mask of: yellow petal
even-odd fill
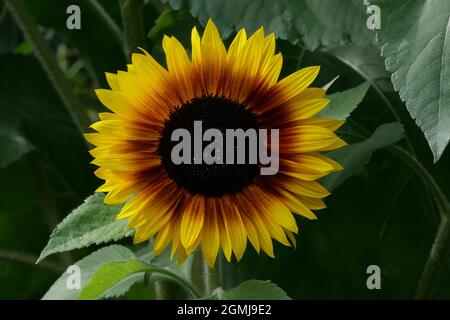
[[[238,261],[240,261],[245,251],[247,242],[247,237],[245,229],[244,224],[240,215],[236,208],[233,204],[230,204],[227,213],[230,222],[228,225],[230,238],[232,245],[232,249]]]
[[[130,102],[126,96],[119,92],[108,90],[102,89],[98,89],[94,91],[103,105],[115,113],[124,115],[128,115],[134,111],[132,106]]]
[[[204,200],[202,196],[194,196],[190,201],[190,203],[183,213],[180,231],[180,240],[182,244],[185,248],[189,248],[196,240],[202,230],[205,214],[205,207]]]
[[[280,130],[280,151],[288,153],[303,153],[319,151],[328,151],[336,149],[346,145],[346,143],[335,135],[332,131],[319,126],[306,125],[304,126],[289,127]]]
[[[216,214],[210,210],[205,217],[204,227],[202,240],[201,244],[202,250],[203,255],[208,265],[212,268],[214,266],[219,249],[220,244],[220,240],[218,223]],[[207,202],[208,209],[209,207]]]
[[[227,261],[231,261],[232,249],[232,245],[229,232],[228,221],[223,205],[221,200],[215,200],[215,211],[217,215],[218,219],[220,234],[220,243],[225,257]]]
[[[117,75],[112,73],[105,73],[107,81],[111,89],[115,91],[120,91],[120,87],[119,84],[117,80]]]
[[[153,246],[153,250],[155,254],[156,255],[157,255],[161,254],[168,245],[173,235],[172,231],[173,229],[173,221],[171,221],[161,228],[161,230],[157,233]]]
[[[192,65],[186,52],[186,51],[182,45],[176,38],[164,36],[163,41],[163,48],[165,52],[168,69],[170,74],[173,75],[176,81],[171,84],[176,93],[179,100],[179,104],[183,104],[184,102],[192,99],[193,95],[191,73],[192,69]]]

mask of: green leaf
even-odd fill
[[[144,272],[149,268],[137,259],[133,259],[123,262],[110,263],[104,265],[97,270],[90,281],[82,290],[77,299],[82,300],[90,300],[102,298],[107,291],[122,281],[127,280],[126,278],[133,275]]]
[[[75,263],[80,269],[81,282],[80,285],[80,290],[76,289],[69,289],[67,283],[70,278],[71,274],[65,273],[55,282],[47,292],[42,299],[47,300],[75,300],[83,288],[89,283],[91,278],[96,271],[104,265],[110,263],[127,261],[136,257],[131,250],[125,247],[117,245],[112,245],[98,250]]]
[[[153,247],[153,243],[151,240],[149,243],[134,251],[136,258],[143,263],[159,268],[163,269],[164,268],[172,273],[161,273],[155,272],[151,273],[147,273],[147,283],[145,280],[146,273],[142,272],[135,273],[121,280],[105,291],[100,297],[102,299],[114,298],[121,297],[128,293],[131,288],[135,285],[140,284],[143,286],[156,281],[174,281],[180,284],[179,281],[175,281],[173,276],[174,274],[187,281],[191,281],[193,256],[189,256],[183,264],[177,266],[176,262],[170,259],[170,248],[166,249],[164,252],[157,256],[155,256],[152,249]]]
[[[254,280],[250,280],[242,283],[236,287],[228,291],[216,291],[215,296],[220,300],[289,300],[291,299],[283,290],[273,283],[269,281]]]
[[[450,66],[449,62],[450,58],[450,2],[429,0],[423,1],[397,1],[377,0],[372,3],[393,11],[387,18],[388,24],[379,32],[379,38],[382,44],[382,54],[385,58],[386,67],[392,74],[392,80],[395,90],[399,92],[401,98],[406,104],[408,110],[424,133],[426,138],[433,153],[435,163],[441,157],[450,139]]]
[[[190,30],[197,24],[197,20],[191,16],[187,10],[174,10],[169,7],[156,19],[155,24],[148,34],[148,38],[152,40],[153,43],[157,45],[161,45],[162,41],[164,35],[168,35],[176,37],[181,43],[187,47],[190,43]]]
[[[329,105],[315,116],[321,118],[330,118],[340,120],[345,120],[351,113],[362,101],[368,90],[370,86],[370,82],[365,82],[360,85],[354,88],[345,91],[332,94],[326,97],[331,101]]]
[[[321,182],[328,190],[333,190],[339,186],[347,178],[360,172],[369,161],[373,152],[381,148],[399,141],[403,137],[404,131],[402,125],[399,123],[392,123],[379,126],[371,137],[364,141],[352,144],[344,148],[328,153],[328,156],[336,160],[345,168],[322,179]]]
[[[20,120],[16,117],[6,112],[5,112],[3,108],[0,111],[0,154],[2,155],[0,158],[0,169],[4,169],[14,162],[18,161],[23,156],[36,148],[28,141],[22,130]]]
[[[144,273],[157,274],[163,274],[168,280],[173,281],[182,287],[194,298],[199,298],[200,296],[197,289],[187,280],[178,274],[168,269],[152,264],[147,264],[137,259],[131,259],[127,261],[105,264],[97,270],[87,285],[82,290],[77,299],[82,300],[102,299],[108,297],[121,295],[127,291],[129,287],[138,281],[142,281]],[[150,278],[153,282],[155,279]]]
[[[308,49],[313,50],[321,45],[337,45],[349,43],[355,43],[366,46],[372,42],[373,34],[366,26],[367,15],[362,0],[325,0],[321,1],[313,0],[263,0],[259,1],[249,0],[218,0],[214,1],[204,0],[165,0],[178,10],[186,2],[190,10],[191,14],[205,24],[210,17],[216,23],[225,38],[235,31],[244,26],[251,33],[263,25],[267,32],[274,32],[278,38],[286,39],[295,44],[302,41]]]
[[[87,198],[83,204],[77,208],[60,223],[53,232],[47,245],[43,250],[38,260],[38,262],[50,255],[57,252],[63,252],[81,248],[94,244],[99,244],[118,240],[132,235],[134,232],[127,227],[127,220],[114,220],[122,206],[111,206],[104,204],[104,194],[98,193]]]
[[[378,48],[373,46],[367,47],[360,47],[353,45],[345,45],[347,46],[329,47],[323,48],[321,51],[334,56],[349,67],[372,85],[378,92],[393,92],[394,90],[390,81],[390,74],[385,68],[384,61],[379,52]]]

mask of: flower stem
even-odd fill
[[[129,56],[133,50],[134,50],[141,46],[145,48],[145,37],[143,17],[142,8],[143,10],[143,0],[120,0],[120,4],[122,19],[123,27],[125,36],[126,46],[126,51]]]
[[[40,33],[37,26],[27,8],[21,0],[5,0],[8,7],[25,36],[32,46],[34,53],[40,62],[70,115],[81,133],[87,128],[90,122],[89,118],[83,109],[80,101],[72,89],[70,83],[58,65],[56,58]]]
[[[151,267],[146,271],[152,272],[159,273],[167,276],[176,283],[187,290],[188,293],[192,298],[197,299],[201,298],[201,295],[198,289],[191,283],[185,279],[181,276],[173,272],[163,269],[160,268],[154,269]]]
[[[448,261],[450,249],[450,224],[448,216],[443,216],[440,223],[437,234],[436,236],[423,272],[421,276],[415,297],[417,299],[431,299],[439,284],[439,280],[443,270]]]
[[[100,4],[99,4],[97,0],[88,0],[87,2],[91,7],[93,10],[97,15],[110,30],[111,32],[115,37],[117,41],[121,44],[123,44],[124,38],[122,32],[120,28],[116,23]]]
[[[38,264],[35,263],[38,257],[25,252],[14,251],[12,250],[0,248],[0,261],[4,260],[13,263],[17,263],[29,266],[29,267],[36,268],[50,272],[54,274],[60,275],[65,270],[64,266],[54,263],[46,261],[42,262]]]
[[[202,259],[203,270],[204,292],[205,296],[209,296],[219,285],[219,280],[218,269],[217,265],[215,269],[210,268],[206,262],[206,260]]]
[[[153,285],[155,297],[156,300],[169,300],[173,298],[173,289],[172,283],[162,280],[160,281],[156,281]]]
[[[442,215],[448,213],[449,206],[448,201],[445,195],[440,188],[432,176],[424,166],[414,157],[406,151],[399,147],[394,145],[387,147],[390,152],[398,157],[413,170],[417,173],[422,180],[426,187],[428,187]]]
[[[450,207],[447,198],[431,175],[423,165],[414,157],[404,150],[397,146],[389,146],[389,151],[396,155],[418,174],[424,183],[429,189],[439,209],[441,218],[439,228],[423,271],[419,282],[415,297],[417,299],[431,299],[438,286],[441,275],[444,268],[448,261],[450,250]]]

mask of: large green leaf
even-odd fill
[[[348,118],[353,110],[360,104],[368,90],[370,86],[370,82],[365,82],[357,87],[341,92],[334,93],[326,97],[330,100],[330,104],[318,114],[315,116],[322,118],[330,118],[340,120],[344,120]]]
[[[289,300],[291,299],[283,290],[273,283],[269,281],[253,280],[249,280],[242,283],[236,287],[228,291],[224,291],[219,288],[214,294],[214,297],[220,300]]]
[[[434,160],[438,161],[445,149],[450,139],[450,63],[450,2],[443,0],[426,0],[420,1],[414,0],[402,1],[378,0],[373,2],[381,7],[386,14],[391,10],[385,27],[380,31],[379,38],[382,45],[382,54],[385,58],[386,67],[392,74],[392,81],[401,98],[405,102],[409,112],[424,133],[434,156]]]
[[[330,190],[337,188],[345,179],[360,172],[369,161],[373,152],[381,148],[399,141],[403,136],[404,131],[402,125],[398,123],[391,123],[380,126],[368,139],[358,143],[352,144],[344,148],[328,153],[329,156],[337,161],[345,168],[322,179],[322,184]]]
[[[131,285],[142,279],[143,273],[155,274],[162,274],[168,279],[182,286],[193,298],[200,298],[198,291],[194,288],[192,284],[177,273],[154,264],[147,264],[138,259],[131,259],[126,261],[105,264],[97,270],[88,283],[82,290],[77,298],[80,300],[88,300],[105,298],[118,295],[125,292]]]
[[[94,273],[102,266],[109,263],[121,262],[136,258],[131,250],[122,246],[116,245],[112,245],[107,247],[102,248],[77,262],[74,264],[80,268],[80,279],[81,277],[80,289],[69,289],[67,283],[71,274],[69,273],[64,273],[51,287],[43,297],[44,300],[75,300],[81,291],[89,282]]]
[[[115,241],[132,235],[134,232],[127,227],[127,220],[114,220],[122,206],[111,206],[104,204],[104,194],[98,193],[86,199],[84,203],[77,208],[60,223],[53,232],[47,245],[43,250],[39,258],[38,262],[42,260],[46,257],[54,253],[68,251],[85,247],[94,244],[99,244],[111,241]]]
[[[102,298],[108,290],[118,284],[122,281],[126,281],[128,277],[141,274],[147,270],[147,266],[135,258],[124,262],[109,263],[104,265],[97,270],[90,281],[82,290],[77,298],[80,300],[90,300]]]
[[[332,45],[343,44],[352,42],[363,45],[369,45],[374,37],[366,26],[367,17],[362,0],[325,0],[321,1],[313,0],[281,0],[277,1],[269,0],[256,1],[252,0],[217,0],[213,1],[205,0],[165,0],[175,8],[179,8],[186,2],[192,15],[204,23],[210,18],[218,25],[224,37],[228,36],[239,28],[244,27],[251,33],[263,25],[268,32],[274,32],[278,38],[286,39],[294,43],[303,42],[311,51],[321,45]]]

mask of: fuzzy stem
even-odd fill
[[[441,217],[440,225],[430,252],[430,254],[427,260],[419,282],[415,297],[417,299],[431,299],[438,286],[441,275],[444,268],[448,261],[450,250],[450,207],[447,198],[431,175],[423,165],[414,157],[399,147],[395,146],[391,146],[387,149],[397,156],[406,164],[416,172],[430,191],[439,209]]]
[[[55,274],[60,275],[65,270],[64,267],[57,264],[45,261],[39,264],[35,264],[38,257],[25,252],[21,252],[10,250],[0,248],[0,260],[8,261],[12,263],[17,263],[26,265],[30,267],[45,270]]]
[[[27,8],[21,0],[5,0],[8,7],[25,36],[32,46],[34,53],[42,65],[50,80],[56,90],[68,112],[77,126],[80,132],[84,132],[87,128],[90,122],[89,118],[83,109],[80,101],[72,89],[70,83],[58,65],[56,58],[40,33],[37,26]]]
[[[49,174],[46,169],[44,164],[38,156],[33,154],[30,154],[27,159],[29,173],[34,184],[34,189],[44,219],[51,233],[61,219],[59,213],[57,202],[54,191],[52,190],[49,179]],[[73,260],[71,254],[68,252],[58,254],[60,262],[67,266],[72,264]]]
[[[156,301],[157,300],[168,300],[173,298],[173,293],[174,289],[173,284],[167,281],[161,280],[160,281],[156,281],[153,285],[154,292]]]
[[[432,247],[430,253],[419,282],[415,297],[417,299],[432,299],[434,293],[438,287],[440,278],[444,268],[448,261],[450,249],[450,224],[448,216],[443,216],[440,223],[439,228]]]
[[[126,51],[129,56],[132,51],[137,49],[139,47],[145,47],[145,37],[143,17],[143,0],[120,0],[120,4],[122,19],[123,27],[125,36],[126,46]]]
[[[398,146],[393,145],[388,147],[389,151],[398,157],[413,170],[417,173],[422,180],[425,185],[430,191],[442,215],[447,214],[449,208],[448,201],[445,195],[440,188],[432,176],[424,166],[413,156]]]
[[[116,23],[100,4],[99,4],[97,0],[89,0],[86,2],[90,5],[92,9],[103,22],[105,26],[107,26],[120,44],[123,44],[124,38],[123,34],[120,28]]]
[[[210,268],[206,262],[206,260],[202,259],[203,270],[204,292],[205,296],[209,296],[218,286],[219,277],[218,273],[218,269],[217,265],[214,269]]]

